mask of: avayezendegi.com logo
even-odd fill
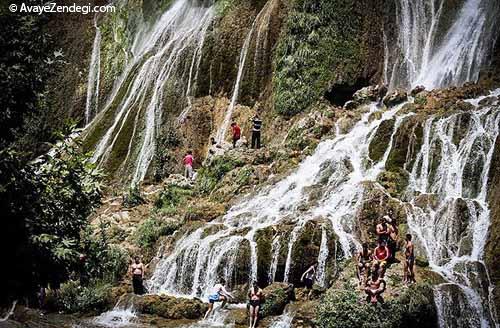
[[[8,9],[12,12],[27,13],[36,14],[40,15],[46,13],[78,13],[82,14],[97,13],[102,13],[115,12],[115,6],[111,5],[105,5],[99,6],[93,5],[89,3],[85,5],[80,5],[75,3],[68,5],[59,5],[55,2],[51,1],[42,4],[36,5],[30,3],[10,4]]]

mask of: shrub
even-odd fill
[[[204,167],[198,171],[198,175],[196,187],[197,192],[203,194],[207,194],[213,191],[220,180],[229,172],[236,168],[244,165],[245,164],[241,159],[228,156],[220,156],[215,158],[208,166]]]
[[[174,215],[177,211],[177,207],[184,204],[187,197],[191,196],[193,193],[191,189],[182,188],[177,186],[170,185],[166,186],[156,201],[155,206],[156,210],[166,215]]]
[[[122,202],[124,207],[131,208],[132,208],[145,203],[145,201],[140,192],[140,190],[138,186],[134,186],[129,189],[128,193],[124,194],[123,196],[123,200]]]
[[[145,220],[141,224],[137,229],[135,233],[135,240],[138,246],[148,249],[152,248],[158,239],[162,236],[170,235],[174,232],[179,228],[179,223],[174,221],[164,219],[153,216]]]
[[[111,286],[108,284],[100,282],[95,282],[86,287],[82,286],[76,281],[69,281],[61,285],[58,301],[59,308],[68,313],[86,313],[91,311],[100,312],[104,311],[109,306],[110,292]]]

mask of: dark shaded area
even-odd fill
[[[360,78],[353,84],[343,83],[345,84],[336,84],[329,90],[325,92],[324,97],[327,100],[333,105],[338,106],[342,106],[348,101],[352,100],[355,92],[362,88],[370,85],[369,79]]]

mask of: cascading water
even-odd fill
[[[254,237],[260,230],[288,222],[291,217],[297,235],[306,222],[320,216],[328,220],[338,238],[345,255],[349,257],[359,244],[351,233],[353,229],[355,212],[361,204],[364,188],[363,181],[374,180],[383,168],[391,147],[389,147],[380,163],[367,162],[369,144],[381,122],[393,118],[399,107],[384,112],[374,104],[366,107],[367,111],[351,131],[345,134],[339,133],[334,139],[325,141],[319,144],[315,153],[306,159],[294,173],[275,185],[263,189],[256,195],[245,199],[231,208],[225,216],[192,232],[187,233],[177,241],[172,253],[160,260],[148,285],[150,291],[189,296],[207,296],[210,288],[223,276],[230,283],[239,264],[237,260],[241,249],[255,247]],[[311,186],[317,185],[322,180],[322,196],[318,203],[305,212],[300,207],[307,201]],[[293,259],[290,253],[293,248],[294,238],[289,238],[287,261],[288,269]],[[243,270],[254,271],[256,263],[249,263]],[[396,119],[395,126],[399,125],[405,116]],[[380,112],[380,118],[374,119],[374,112]],[[323,260],[324,252],[320,252],[318,262]],[[249,274],[245,282],[254,278]],[[253,261],[257,255],[252,255]],[[284,280],[288,279],[286,273]]]
[[[86,104],[85,113],[85,124],[88,125],[91,121],[94,116],[98,113],[99,107],[99,93],[100,71],[100,60],[101,38],[101,33],[100,29],[97,24],[97,16],[95,16],[94,21],[94,26],[96,30],[90,64],[88,77],[87,88]]]
[[[408,209],[408,223],[410,228],[417,236],[429,259],[431,267],[442,275],[448,282],[436,287],[436,300],[441,327],[494,327],[498,324],[489,304],[490,283],[483,260],[483,254],[490,223],[487,199],[488,178],[495,141],[499,135],[500,115],[498,100],[495,105],[464,113],[457,113],[442,118],[430,117],[424,127],[423,144],[410,171],[409,186],[405,195],[410,199]],[[436,206],[422,208],[415,205],[417,199],[425,195],[436,198]],[[462,133],[463,137],[457,141],[456,137],[457,133]],[[477,106],[478,100],[470,102]],[[494,95],[500,95],[500,89]]]
[[[390,56],[391,60],[387,59],[388,55],[386,51],[386,80],[391,90],[398,87],[412,88],[418,85],[423,85],[429,89],[453,85],[460,85],[469,81],[476,81],[479,76],[479,71],[488,60],[494,45],[497,34],[495,30],[496,19],[499,13],[497,0],[465,0],[452,23],[449,27],[446,23],[453,14],[454,7],[448,8],[445,0],[396,0],[398,34],[397,38],[398,46]]]
[[[145,24],[138,33],[130,51],[133,57],[113,91],[107,105],[87,130],[88,135],[99,134],[93,159],[102,165],[111,162],[115,151],[125,158],[119,158],[120,169],[125,170],[132,166],[132,184],[136,185],[143,180],[155,153],[157,137],[161,126],[163,113],[166,109],[165,98],[171,93],[183,96],[191,93],[193,80],[198,74],[193,70],[199,68],[202,47],[208,30],[214,17],[215,11],[211,1],[191,0],[176,0],[151,28]]]

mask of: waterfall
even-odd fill
[[[256,22],[259,16],[257,16],[253,23],[251,28],[244,42],[240,55],[239,62],[239,66],[236,80],[230,104],[225,114],[223,122],[218,131],[216,136],[216,140],[219,144],[223,141],[230,123],[233,112],[239,96],[240,86],[243,76],[246,60],[251,41],[255,28]]]
[[[366,107],[361,120],[347,133],[339,133],[335,138],[321,142],[314,153],[303,161],[296,171],[275,185],[265,187],[255,195],[246,197],[231,208],[225,216],[191,232],[187,232],[176,242],[172,253],[160,260],[151,278],[147,283],[149,290],[156,293],[162,292],[173,295],[194,296],[207,296],[210,289],[220,277],[224,277],[230,284],[236,279],[241,283],[248,282],[253,278],[249,275],[242,278],[235,275],[239,271],[251,272],[255,264],[247,263],[257,261],[250,245],[257,230],[289,223],[291,217],[297,237],[306,222],[320,216],[330,221],[346,256],[350,256],[359,245],[352,233],[357,209],[362,203],[364,182],[368,180],[374,181],[383,168],[391,147],[387,149],[386,153],[379,163],[367,162],[369,144],[382,121],[393,119],[400,107],[384,110],[373,104]],[[307,211],[300,211],[301,207],[308,199],[310,187],[319,183],[324,180],[322,187],[322,197],[319,202]],[[291,256],[295,237],[289,237],[287,261],[288,272],[295,259]],[[406,116],[400,116],[395,121],[395,131]],[[237,261],[238,257],[245,253],[249,253],[244,261]],[[274,253],[279,252],[276,240]],[[379,118],[375,119],[373,113],[380,113]]]
[[[98,113],[99,107],[99,93],[100,71],[100,59],[101,37],[101,33],[100,29],[97,25],[97,16],[95,16],[94,21],[94,26],[96,30],[95,39],[94,37],[93,47],[89,69],[87,87],[86,103],[85,114],[85,124],[88,125],[91,121],[94,116]]]
[[[87,130],[89,135],[103,131],[96,145],[93,160],[101,165],[112,164],[114,152],[118,152],[119,156],[126,154],[125,158],[114,159],[122,170],[132,168],[132,184],[136,185],[144,179],[156,150],[156,141],[162,122],[163,112],[169,109],[165,100],[170,93],[182,96],[189,95],[192,89],[192,83],[196,76],[195,68],[199,67],[202,53],[201,49],[215,13],[213,5],[207,5],[207,1],[176,0],[151,28],[146,24],[139,28],[130,51],[133,56],[116,85],[106,106],[101,112],[99,116]],[[186,70],[189,70],[189,78],[185,78]],[[191,64],[186,64],[186,59]]]
[[[326,287],[326,262],[329,254],[328,243],[328,237],[326,229],[322,226],[322,234],[319,254],[318,257],[318,263],[317,276],[316,280],[319,286],[323,288]]]
[[[446,0],[396,0],[398,34],[397,38],[398,46],[391,56],[391,61],[386,60],[385,72],[391,71],[391,78],[387,82],[391,90],[398,87],[411,88],[421,84],[429,88],[437,88],[452,85],[460,85],[468,81],[477,81],[480,70],[488,60],[497,36],[495,32],[495,20],[499,12],[498,5],[495,0],[465,0],[461,8],[450,26],[446,26],[446,20],[453,15],[453,8],[446,8]]]
[[[499,135],[500,114],[498,102],[495,106],[487,106],[478,110],[465,113],[457,113],[442,118],[430,117],[424,127],[424,138],[422,146],[410,171],[410,183],[406,193],[410,200],[408,210],[408,223],[410,228],[417,236],[429,260],[432,269],[440,273],[448,282],[436,287],[436,300],[441,327],[471,326],[478,327],[495,327],[497,323],[489,306],[489,290],[491,286],[483,260],[483,254],[490,223],[487,196],[488,177],[496,139]],[[437,198],[438,204],[433,208],[420,208],[415,205],[415,199],[422,195],[427,195]],[[465,136],[457,142],[454,139],[455,134],[460,132]],[[460,309],[461,316],[456,317],[456,308]],[[469,101],[477,106],[479,100]],[[498,97],[500,89],[493,94]],[[438,162],[432,163],[437,158]]]
[[[240,54],[237,75],[230,104],[225,114],[223,122],[218,130],[215,138],[218,143],[223,141],[229,127],[232,116],[239,97],[240,89],[244,74],[245,67],[251,42],[256,29],[257,31],[257,35],[255,44],[256,52],[255,56],[257,56],[258,50],[261,45],[261,31],[267,28],[270,22],[271,12],[275,1],[271,0],[268,0],[256,17],[253,22],[251,28],[246,37]],[[254,66],[257,60],[257,57],[254,57]]]
[[[271,253],[272,255],[270,267],[268,275],[268,283],[270,284],[274,282],[275,280],[276,273],[277,269],[279,256],[280,252],[280,239],[281,241],[280,235],[276,235],[273,239],[271,247]]]
[[[289,309],[290,306],[288,306],[285,312],[272,322],[269,327],[272,328],[288,328],[292,327],[292,322],[294,317],[292,312]]]

